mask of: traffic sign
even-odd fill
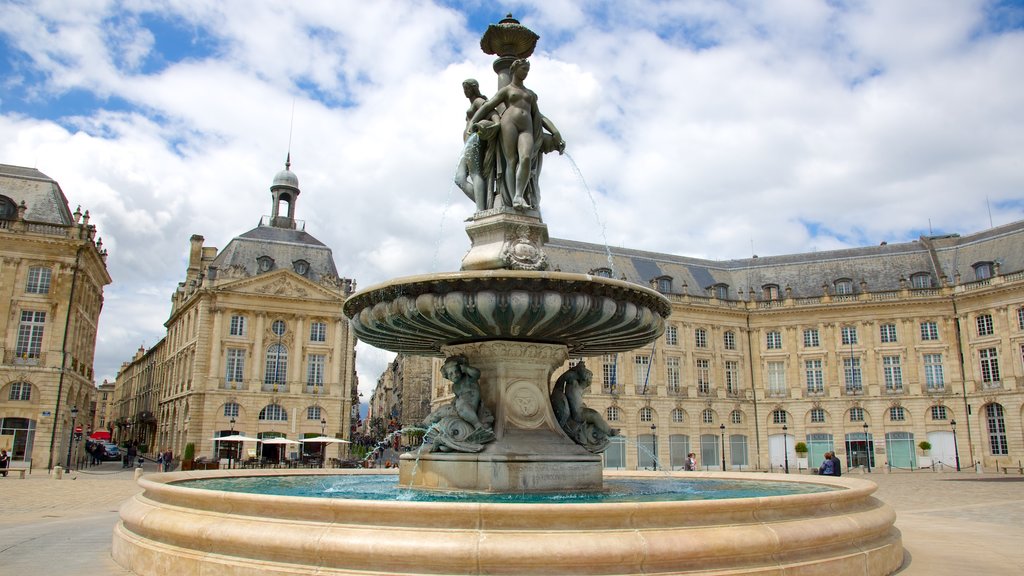
[[[79,434],[83,432],[83,427],[80,425],[79,425],[74,428],[74,432]]]

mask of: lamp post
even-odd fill
[[[652,434],[652,438],[653,452],[652,456],[653,466],[653,470],[657,472],[658,466],[658,460],[657,455],[658,451],[657,446],[656,424],[652,423],[650,427]]]
[[[234,443],[230,446],[229,457],[229,469],[233,468],[233,462],[235,458],[238,444]],[[229,420],[230,426],[230,435],[234,436],[234,428],[237,420],[233,417]]]
[[[69,442],[67,454],[66,465],[66,469],[70,469],[71,459],[72,447],[74,443],[75,431],[75,425],[78,412],[77,406],[73,406],[70,412],[72,417],[71,424],[71,429],[69,438]]]
[[[784,465],[785,473],[789,474],[788,448],[788,426],[784,424],[782,428],[784,433]]]
[[[956,431],[956,421],[954,418],[951,423],[954,444],[956,471],[961,471],[961,467],[958,449]]]
[[[721,449],[722,453],[722,472],[726,471],[726,458],[724,444],[724,434],[726,426],[723,422],[720,426]]]
[[[872,454],[871,445],[868,435],[868,431],[869,427],[866,421],[863,425],[865,446],[866,456],[866,464],[867,472],[871,474],[871,458]]]

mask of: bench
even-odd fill
[[[28,467],[10,467],[3,470],[10,474],[18,474],[21,479],[25,479],[28,471]]]

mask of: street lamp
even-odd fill
[[[70,432],[68,449],[67,453],[66,468],[70,469],[71,462],[71,458],[72,446],[74,443],[75,429],[75,425],[78,412],[77,406],[73,406],[70,412],[72,417],[71,424],[71,432]]]
[[[722,472],[726,471],[726,460],[724,444],[724,434],[726,426],[723,422],[720,426],[721,447],[722,455]]]
[[[782,428],[784,433],[784,463],[785,473],[789,474],[788,448],[788,426],[784,424]]]
[[[229,469],[233,467],[233,460],[235,459],[237,447],[237,444],[233,441],[229,448]],[[230,428],[230,435],[233,436],[235,432],[234,433],[234,428],[237,420],[233,417],[229,420]]]
[[[652,434],[653,452],[652,456],[653,462],[653,470],[657,472],[658,462],[657,455],[658,451],[657,446],[656,424],[652,423],[650,427]]]
[[[325,430],[327,422],[325,418],[322,418],[320,422],[321,424],[322,431],[321,432],[321,436],[325,436]]]
[[[872,454],[871,445],[868,435],[868,424],[865,422],[863,425],[865,446],[866,456],[866,464],[867,472],[871,474],[871,458]]]
[[[951,424],[953,436],[955,456],[956,469],[958,472],[961,471],[961,467],[958,449],[956,431],[956,419],[951,420]]]

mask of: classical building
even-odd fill
[[[398,354],[379,377],[369,402],[367,420],[367,432],[378,439],[391,431],[403,428],[419,426],[431,412],[431,391],[432,381],[440,375],[435,373],[438,365],[434,359],[427,357]]]
[[[57,182],[35,169],[0,164],[0,289],[3,295],[0,301],[0,446],[12,451],[14,460],[29,462],[35,468],[63,464],[74,454],[73,429],[80,425],[84,433],[91,422],[93,396],[95,392],[93,369],[98,319],[103,305],[103,289],[112,282],[106,267],[106,254],[87,213],[70,211],[67,199]]]
[[[111,413],[111,409],[113,405],[114,391],[115,387],[114,383],[104,380],[97,388],[94,403],[94,414],[91,428],[95,431],[106,431],[109,433],[113,431],[113,427]]]
[[[694,452],[701,469],[793,469],[818,466],[825,451],[835,451],[847,467],[954,468],[1018,466],[1024,455],[1024,221],[973,234],[922,237],[913,242],[822,252],[722,261],[714,261],[553,239],[544,248],[555,270],[611,277],[647,285],[669,297],[673,308],[664,335],[648,348],[611,356],[581,358],[595,376],[585,402],[604,416],[622,435],[604,454],[607,468],[682,468],[687,453]],[[434,405],[451,400],[451,384],[439,378],[436,360],[431,370]]]
[[[205,246],[203,236],[192,236],[186,273],[174,294],[165,338],[151,350],[141,351],[121,369],[116,383],[115,422],[120,438],[144,442],[150,450],[170,448],[178,456],[192,443],[197,458],[245,458],[256,443],[215,442],[214,438],[236,433],[255,438],[284,437],[294,442],[323,434],[347,439],[351,433],[353,406],[358,404],[355,364],[355,339],[341,310],[345,299],[354,289],[354,281],[339,277],[331,249],[304,230],[304,223],[294,218],[299,190],[297,177],[287,167],[276,175],[271,186],[272,210],[256,227],[232,239],[223,250]],[[295,444],[263,444],[264,457],[275,458],[319,452],[325,444]]]

